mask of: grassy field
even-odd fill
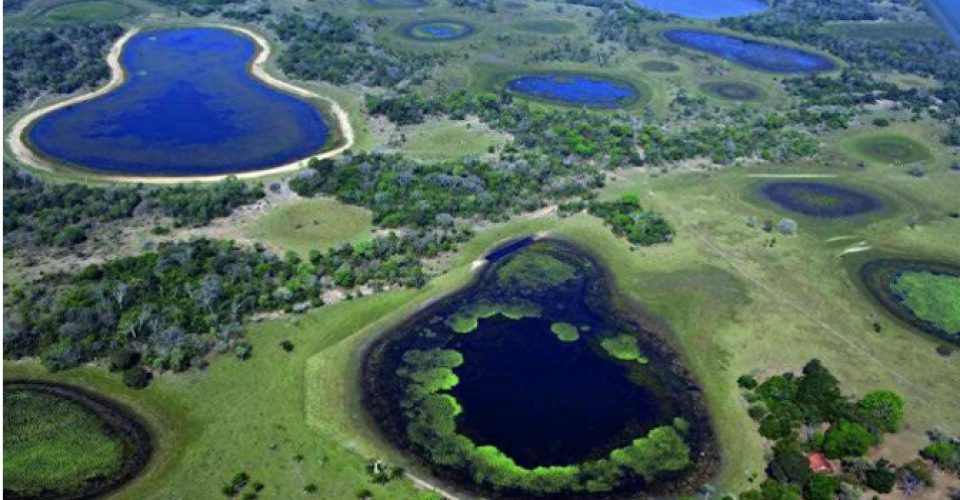
[[[4,457],[3,462],[4,488],[26,495],[37,494],[45,490],[54,490],[68,493],[82,486],[88,478],[113,475],[119,471],[123,462],[123,442],[103,432],[103,424],[97,416],[87,411],[78,403],[61,397],[30,390],[4,391],[3,442]]]
[[[51,21],[59,23],[82,22],[107,22],[121,20],[134,13],[134,9],[127,5],[105,0],[93,0],[89,1],[73,2],[59,5],[44,12],[44,17]]]
[[[344,204],[332,199],[322,198],[318,199],[306,199],[283,205],[259,218],[254,222],[242,228],[242,232],[245,237],[266,243],[284,251],[293,251],[304,257],[309,255],[310,250],[324,251],[334,245],[368,239],[373,228],[371,213],[365,209]]]
[[[490,130],[486,126],[476,122],[448,121],[444,120],[413,127],[405,128],[403,132],[407,140],[399,148],[404,154],[427,161],[436,161],[467,156],[480,156],[488,154],[490,147],[498,149],[507,142],[506,136]]]

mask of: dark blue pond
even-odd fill
[[[751,15],[767,10],[768,6],[762,0],[633,0],[633,3],[641,7],[690,18],[709,19],[719,19],[725,17],[735,17]]]
[[[881,208],[882,204],[880,200],[866,193],[849,188],[829,184],[814,182],[772,182],[763,185],[760,189],[763,196],[768,200],[786,209],[812,217],[829,218],[847,217],[874,211]]]
[[[925,5],[932,15],[940,24],[957,45],[960,46],[960,3],[955,0],[924,0]]]
[[[330,136],[330,131],[319,110],[312,104],[269,87],[248,73],[247,66],[257,51],[253,40],[228,30],[212,28],[190,28],[144,32],[134,36],[128,43],[120,60],[129,78],[117,89],[96,99],[58,110],[40,119],[29,131],[29,140],[38,151],[63,162],[86,168],[135,175],[209,175],[255,170],[284,164],[310,155],[322,149]]]
[[[447,459],[449,439],[468,439],[472,446],[493,446],[520,466],[530,469],[540,466],[577,464],[606,459],[611,452],[680,416],[692,424],[688,442],[695,453],[709,440],[709,425],[696,390],[669,347],[628,313],[613,311],[603,271],[593,259],[574,246],[554,240],[533,240],[525,238],[504,245],[486,256],[490,262],[472,286],[431,306],[384,336],[368,351],[364,362],[365,404],[389,439],[429,463],[434,471],[456,480],[481,481]],[[646,361],[614,357],[606,343],[612,338],[631,339]],[[452,398],[462,410],[452,418],[452,431],[460,438],[450,438],[443,419],[442,398]],[[428,381],[440,366],[452,367],[455,383],[442,387]],[[575,339],[562,340],[554,328],[560,323],[576,329]],[[616,488],[631,488],[643,485],[628,475],[616,480]],[[453,367],[431,353],[441,352],[462,356]],[[425,391],[442,394],[441,400]],[[564,491],[557,497],[570,498]]]
[[[507,88],[511,91],[534,98],[563,103],[596,107],[616,107],[635,99],[637,91],[629,85],[594,77],[577,75],[529,75],[512,79],[507,84]]]
[[[813,53],[793,48],[708,31],[679,29],[664,32],[662,36],[669,41],[685,47],[717,56],[753,69],[778,73],[810,73],[834,70],[835,64],[829,58]]]

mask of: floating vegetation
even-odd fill
[[[75,387],[39,381],[11,381],[4,383],[3,445],[4,497],[25,498],[43,497],[54,498],[85,498],[103,495],[133,478],[145,465],[151,453],[150,435],[134,415],[106,400]]]
[[[614,358],[623,361],[636,361],[641,364],[645,364],[649,362],[647,358],[643,356],[637,340],[634,336],[627,334],[621,334],[616,336],[602,339],[600,344],[607,353]]]
[[[881,259],[868,262],[861,266],[859,274],[861,280],[873,298],[892,314],[918,329],[953,343],[960,344],[960,266],[944,263],[913,260],[891,259]]]
[[[645,332],[636,322],[607,308],[611,302],[601,268],[575,247],[555,240],[517,241],[487,255],[491,263],[470,287],[442,300],[379,339],[364,357],[364,402],[387,437],[401,449],[409,451],[436,474],[483,495],[515,497],[566,497],[589,493],[628,494],[656,486],[658,492],[708,465],[712,459],[712,436],[699,394],[673,354],[653,333]]]
[[[580,336],[578,328],[574,325],[564,322],[556,322],[556,323],[551,324],[550,330],[556,335],[557,339],[563,342],[573,342],[578,340]]]

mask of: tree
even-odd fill
[[[818,360],[814,358],[803,367],[803,375],[798,381],[795,399],[796,403],[803,407],[808,421],[814,422],[822,420],[830,420],[841,411],[841,406],[845,401],[840,391],[839,382]]]
[[[896,482],[896,474],[886,468],[886,461],[880,460],[873,469],[870,469],[865,472],[865,484],[870,488],[880,493],[889,493],[893,488]]]
[[[807,457],[803,453],[799,444],[795,439],[789,438],[780,440],[775,444],[773,449],[774,455],[768,466],[768,472],[771,477],[781,482],[801,485],[806,483],[812,474]]]
[[[862,456],[875,444],[874,437],[868,430],[858,423],[843,420],[832,425],[826,433],[823,449],[827,457],[835,459]]]
[[[897,427],[903,416],[904,401],[899,395],[891,391],[880,390],[868,393],[857,402],[857,407],[867,422],[877,426],[880,429],[887,432],[896,432]]]
[[[804,498],[807,500],[834,500],[838,489],[840,485],[840,480],[832,476],[821,474],[813,474],[804,489]]]

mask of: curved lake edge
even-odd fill
[[[379,397],[371,382],[380,368],[379,363],[371,363],[371,357],[376,356],[392,341],[409,333],[409,328],[453,302],[468,295],[482,282],[494,261],[519,251],[532,244],[544,242],[570,248],[589,260],[599,272],[596,287],[606,302],[590,301],[597,312],[606,315],[618,315],[626,322],[633,324],[641,334],[637,339],[643,352],[653,359],[665,360],[664,367],[670,369],[667,375],[683,385],[684,395],[680,404],[689,405],[687,415],[694,430],[689,435],[691,465],[676,476],[637,488],[601,493],[568,493],[559,497],[548,495],[542,498],[621,498],[625,495],[672,495],[693,492],[716,476],[721,462],[721,454],[707,400],[701,386],[686,366],[684,357],[678,349],[672,329],[665,320],[619,291],[612,270],[590,249],[570,238],[544,232],[503,239],[492,245],[471,263],[469,277],[452,289],[423,301],[397,319],[378,327],[375,332],[361,343],[351,356],[357,361],[354,375],[358,392],[357,403],[362,413],[363,427],[372,433],[372,437],[398,454],[418,471],[429,474],[425,479],[408,471],[406,475],[418,483],[438,492],[457,492],[456,498],[488,498],[493,489],[486,485],[472,484],[459,475],[435,466],[415,452],[398,423],[397,412],[386,399]],[[495,498],[531,498],[529,493],[522,496],[500,492]]]
[[[66,495],[60,495],[64,498],[98,498],[119,490],[139,476],[147,467],[154,454],[154,438],[146,421],[133,410],[122,403],[79,386],[69,384],[37,379],[24,378],[3,380],[3,389],[5,393],[16,390],[33,391],[69,400],[90,411],[107,426],[120,433],[124,446],[125,459],[122,468],[116,476],[99,481],[90,483],[85,489]],[[21,498],[14,492],[8,492],[5,488],[4,493],[13,493],[10,498]]]
[[[949,263],[941,259],[927,259],[920,257],[881,256],[861,262],[854,270],[858,283],[875,303],[888,314],[917,332],[928,335],[940,341],[960,345],[960,335],[952,335],[944,331],[930,321],[918,317],[910,308],[905,305],[892,289],[893,278],[906,271],[923,271],[935,274],[960,277],[960,265]]]
[[[811,46],[785,39],[770,37],[759,36],[749,33],[709,26],[693,26],[682,24],[672,24],[656,30],[656,38],[661,42],[677,48],[710,58],[718,59],[745,69],[771,75],[783,76],[813,74],[821,76],[839,72],[848,66],[846,62],[830,53]],[[693,31],[739,39],[748,42],[773,46],[795,51],[803,52],[829,61],[833,68],[811,72],[797,71],[791,72],[780,72],[752,66],[675,42],[669,39],[666,34],[672,31]]]
[[[230,177],[249,179],[297,171],[304,167],[307,160],[331,158],[345,152],[355,144],[355,134],[348,114],[335,100],[283,80],[270,74],[265,68],[273,54],[271,44],[263,35],[244,27],[221,23],[161,25],[131,28],[115,41],[107,56],[106,61],[111,70],[111,77],[105,85],[90,92],[69,97],[27,112],[16,121],[6,134],[6,145],[14,158],[20,163],[37,170],[52,174],[65,173],[105,181],[152,184],[174,184],[188,182],[218,182]],[[60,109],[104,96],[124,84],[128,78],[120,60],[127,42],[136,35],[154,30],[181,29],[188,28],[214,28],[228,30],[250,39],[256,48],[256,52],[247,64],[247,71],[256,79],[275,90],[307,101],[318,109],[329,123],[330,137],[322,149],[314,154],[285,164],[255,170],[209,175],[186,176],[140,175],[124,175],[78,166],[58,160],[35,149],[28,137],[31,127],[45,116]]]

